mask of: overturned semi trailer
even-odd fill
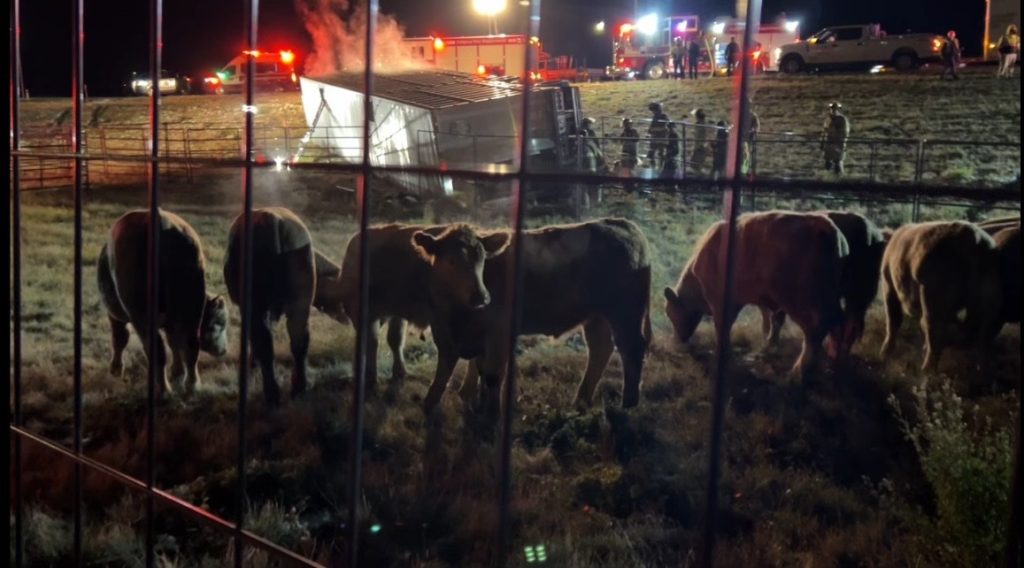
[[[436,168],[449,170],[512,171],[519,166],[518,129],[523,87],[516,83],[445,71],[414,71],[375,75],[373,85],[369,160],[375,166]],[[363,73],[340,73],[326,76],[300,78],[302,100],[309,131],[304,139],[306,146],[295,157],[300,160],[362,163],[364,110]],[[578,88],[566,84],[534,86],[531,91],[528,156],[530,168],[536,171],[550,171],[577,167],[576,132],[581,119]],[[469,185],[460,179],[438,173],[387,171],[380,173],[408,192],[424,194],[449,194]]]

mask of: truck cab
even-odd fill
[[[290,50],[269,51],[263,50],[247,50],[231,60],[212,75],[205,77],[203,83],[204,91],[212,94],[241,93],[245,84],[247,61],[251,58],[255,60],[255,86],[257,90],[268,91],[298,90],[298,79],[295,69],[295,53]]]

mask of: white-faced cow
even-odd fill
[[[227,312],[224,298],[206,293],[205,261],[199,236],[187,222],[175,214],[161,210],[160,217],[158,274],[159,278],[158,317],[157,326],[164,334],[172,355],[171,378],[176,382],[183,374],[187,393],[201,383],[197,363],[200,349],[218,357],[226,353],[227,335]],[[153,357],[146,337],[150,315],[147,309],[148,296],[147,265],[149,234],[149,212],[144,209],[127,212],[113,224],[107,241],[102,247],[97,264],[97,280],[102,303],[106,310],[111,328],[112,344],[111,373],[120,376],[123,371],[123,353],[129,339],[129,322],[141,338],[147,357]],[[158,383],[161,394],[172,387],[165,370],[166,358],[164,339],[157,340],[157,365],[162,375]]]
[[[723,268],[725,221],[716,222],[700,239],[675,288],[665,288],[666,312],[680,341],[687,342],[705,315],[711,315],[717,329],[730,330],[743,305],[755,305],[773,312],[781,310],[800,327],[804,335],[803,350],[792,370],[806,377],[820,353],[822,342],[827,335],[836,346],[841,340],[843,319],[840,301],[840,292],[843,262],[850,252],[844,235],[829,218],[823,215],[773,211],[741,215],[737,220],[736,231],[734,283],[731,308],[723,314],[721,306],[725,283]]]
[[[616,346],[622,359],[624,376],[622,404],[626,408],[638,405],[643,364],[651,336],[649,309],[651,274],[649,245],[641,230],[632,222],[622,219],[603,219],[584,223],[549,227],[522,232],[521,273],[521,334],[559,336],[582,326],[589,351],[588,363],[576,395],[576,404],[590,404],[597,384]],[[428,414],[435,408],[447,386],[458,357],[474,359],[475,370],[468,373],[463,386],[463,395],[469,397],[475,390],[476,371],[483,378],[486,409],[493,414],[499,402],[498,391],[508,364],[508,325],[511,307],[505,301],[514,257],[510,249],[486,261],[484,280],[488,289],[499,300],[480,310],[451,310],[441,320],[445,326],[432,329],[437,345],[451,343],[450,358],[439,358],[437,373],[424,402]]]
[[[820,212],[828,217],[840,229],[849,247],[849,253],[843,261],[840,295],[843,302],[844,322],[841,342],[838,346],[840,354],[848,353],[852,346],[863,334],[867,310],[878,295],[881,263],[886,245],[886,234],[869,220],[857,213],[838,211]],[[773,312],[762,308],[763,328],[769,347],[776,344],[786,316],[783,310]]]
[[[291,393],[294,398],[306,388],[306,361],[309,345],[309,318],[312,305],[338,319],[343,319],[339,303],[330,301],[328,293],[318,298],[319,291],[329,287],[330,275],[337,273],[338,267],[313,248],[312,238],[305,224],[290,210],[277,206],[252,211],[251,347],[254,357],[260,364],[265,399],[271,406],[280,403],[280,391],[275,377],[272,327],[281,317],[285,316],[293,363],[291,378]],[[237,304],[241,303],[243,218],[239,215],[231,225],[223,277],[232,301]],[[328,275],[323,282],[318,281],[318,274]]]
[[[891,353],[904,315],[919,317],[925,340],[924,370],[935,369],[943,349],[950,344],[983,344],[997,333],[1002,324],[1001,316],[1003,291],[996,243],[985,231],[970,223],[954,221],[904,225],[893,233],[883,258],[882,281],[887,318],[887,332],[881,351],[883,357]],[[966,309],[966,319],[961,323],[957,314]]]
[[[438,323],[435,317],[457,307],[472,310],[481,308],[491,302],[491,294],[484,285],[483,274],[485,260],[501,252],[507,246],[508,235],[496,234],[481,238],[473,227],[461,224],[448,226],[418,226],[391,224],[369,228],[369,307],[370,333],[367,339],[367,382],[373,386],[377,377],[378,336],[382,321],[388,319],[388,341],[393,357],[392,378],[402,378],[406,373],[403,350],[407,321],[420,328],[431,327],[436,341]],[[329,293],[331,298],[340,298],[346,314],[353,322],[358,321],[359,297],[358,279],[360,235],[356,233],[349,241],[339,276]],[[439,361],[445,361],[458,356],[449,352],[449,343],[437,344]]]

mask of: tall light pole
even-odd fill
[[[507,0],[472,0],[473,9],[479,14],[488,18],[488,35],[498,35],[497,16],[507,8]]]

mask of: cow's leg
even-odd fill
[[[309,324],[310,304],[305,301],[298,301],[287,307],[285,312],[287,329],[289,336],[290,346],[293,362],[293,368],[291,376],[291,395],[295,397],[306,389],[307,379],[307,370],[306,366],[310,340]]]
[[[891,282],[891,277],[887,270],[883,270],[883,297],[886,313],[886,335],[881,348],[880,355],[884,358],[888,357],[891,353],[895,344],[896,336],[904,318],[903,306],[894,286]]]
[[[276,381],[274,366],[273,340],[270,316],[264,311],[258,311],[254,309],[252,313],[259,317],[253,317],[251,333],[251,346],[260,365],[263,385],[264,398],[269,406],[277,406],[280,402],[280,390]]]
[[[769,350],[777,346],[781,330],[785,323],[786,315],[782,309],[773,310],[765,308],[761,308],[762,322],[762,330],[766,340],[763,351]]]
[[[110,364],[110,373],[115,376],[122,376],[124,367],[123,360],[123,353],[129,341],[130,335],[127,323],[109,316],[108,317],[111,328],[112,352]]]
[[[937,367],[940,356],[947,342],[947,327],[952,320],[946,316],[948,310],[944,309],[943,301],[937,286],[922,286],[920,295],[921,303],[921,314],[920,323],[925,342],[925,350],[924,359],[921,369],[924,371],[933,370]]]
[[[379,336],[381,324],[381,320],[373,318],[369,322],[366,342],[365,381],[367,389],[375,389],[377,381],[377,359],[379,347]]]
[[[612,329],[608,321],[601,317],[596,317],[584,323],[584,335],[588,349],[588,361],[584,376],[578,387],[574,404],[578,407],[590,406],[595,389],[605,369],[614,350]]]
[[[458,357],[453,346],[447,344],[447,342],[437,342],[438,353],[437,364],[434,378],[429,388],[423,403],[426,414],[431,414],[440,401],[446,389],[458,360]],[[438,338],[435,334],[435,342]]]
[[[157,330],[156,347],[156,352],[152,353],[146,332],[148,325],[144,320],[137,323],[132,324],[142,340],[144,351],[148,361],[152,361],[155,356],[158,375],[157,380],[157,393],[160,398],[165,394],[171,392],[171,386],[168,380],[166,370],[166,350],[163,338]]]
[[[198,370],[198,363],[200,348],[198,330],[194,329],[189,330],[185,329],[175,328],[168,331],[168,342],[172,352],[171,380],[176,383],[184,374],[184,382],[185,392],[191,394],[200,383],[200,378]]]
[[[403,318],[394,317],[389,319],[388,324],[388,329],[387,340],[392,353],[393,362],[392,371],[392,380],[399,380],[405,377],[407,373],[404,357],[404,344],[406,336],[407,327],[407,323]]]
[[[459,392],[460,396],[465,402],[469,403],[477,396],[479,391],[478,387],[480,377],[476,361],[471,359],[468,363],[461,387]]]
[[[622,362],[624,378],[622,397],[622,408],[630,408],[636,406],[640,400],[640,389],[642,378],[642,371],[649,340],[643,336],[643,312],[612,323],[612,327],[615,343],[619,351]]]
[[[790,314],[791,319],[801,328],[804,338],[801,353],[791,371],[803,380],[807,378],[813,370],[815,364],[820,357],[822,349],[822,343],[828,332],[827,328],[823,323],[822,318],[818,315],[807,313],[798,312]]]

